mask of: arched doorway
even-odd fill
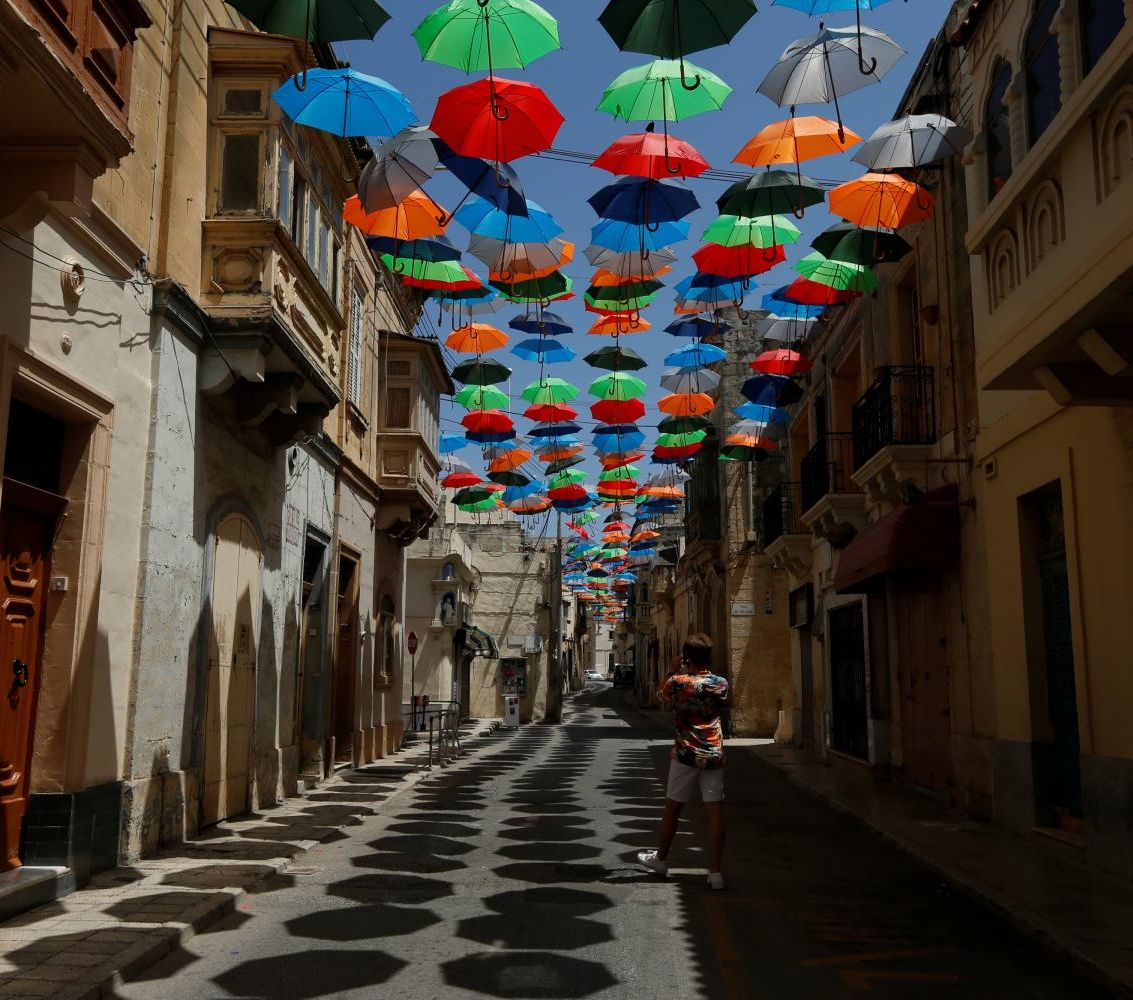
[[[209,638],[204,770],[202,794],[204,824],[211,824],[247,810],[253,731],[254,680],[258,645],[257,629],[261,596],[262,553],[257,535],[247,517],[231,513],[216,528],[210,599],[211,629]]]

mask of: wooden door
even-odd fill
[[[22,821],[26,810],[36,702],[40,679],[44,611],[47,585],[48,559],[55,516],[16,505],[13,494],[19,493],[14,484],[6,484],[0,514],[0,559],[2,570],[3,617],[0,621],[0,686],[6,691],[0,710],[0,871],[19,866]]]
[[[211,595],[212,624],[209,651],[203,801],[203,821],[207,825],[247,810],[252,743],[254,696],[260,598],[261,554],[257,537],[248,521],[240,515],[230,515],[217,527]]]
[[[868,713],[865,666],[865,640],[863,607],[860,602],[832,609],[829,613],[828,641],[830,653],[831,719],[831,746],[836,750],[867,761],[869,754]]]
[[[932,791],[949,792],[952,782],[949,670],[949,656],[946,625],[938,586],[931,581],[908,578],[896,583],[899,664],[898,672],[902,701],[902,718],[903,775],[907,782]]]
[[[335,652],[334,679],[335,763],[353,763],[353,740],[355,731],[356,679],[358,668],[359,638],[358,634],[359,606],[357,560],[342,553],[339,559],[337,610],[338,643]]]

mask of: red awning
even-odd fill
[[[959,515],[957,503],[958,493],[954,484],[928,493],[919,503],[903,505],[882,519],[867,526],[841,551],[835,578],[835,590],[839,593],[856,593],[865,591],[883,575],[901,572],[940,571],[956,562],[959,549]]]

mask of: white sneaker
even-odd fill
[[[722,874],[718,872],[716,873],[708,873],[708,888],[719,891],[724,889],[724,882]]]
[[[656,850],[639,851],[636,858],[640,864],[654,872],[662,876],[667,876],[669,867],[666,861],[660,858]]]

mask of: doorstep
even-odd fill
[[[0,922],[34,907],[49,903],[73,891],[76,886],[75,874],[68,866],[23,866],[0,874]]]
[[[925,864],[952,885],[1026,933],[1071,959],[1087,974],[1122,995],[1133,995],[1133,886],[1121,878],[1082,863],[1064,845],[1014,836],[993,826],[964,817],[944,803],[895,784],[875,782],[869,772],[832,767],[799,750],[781,745],[754,748],[756,759],[781,771],[791,782],[866,825],[890,843]]]

